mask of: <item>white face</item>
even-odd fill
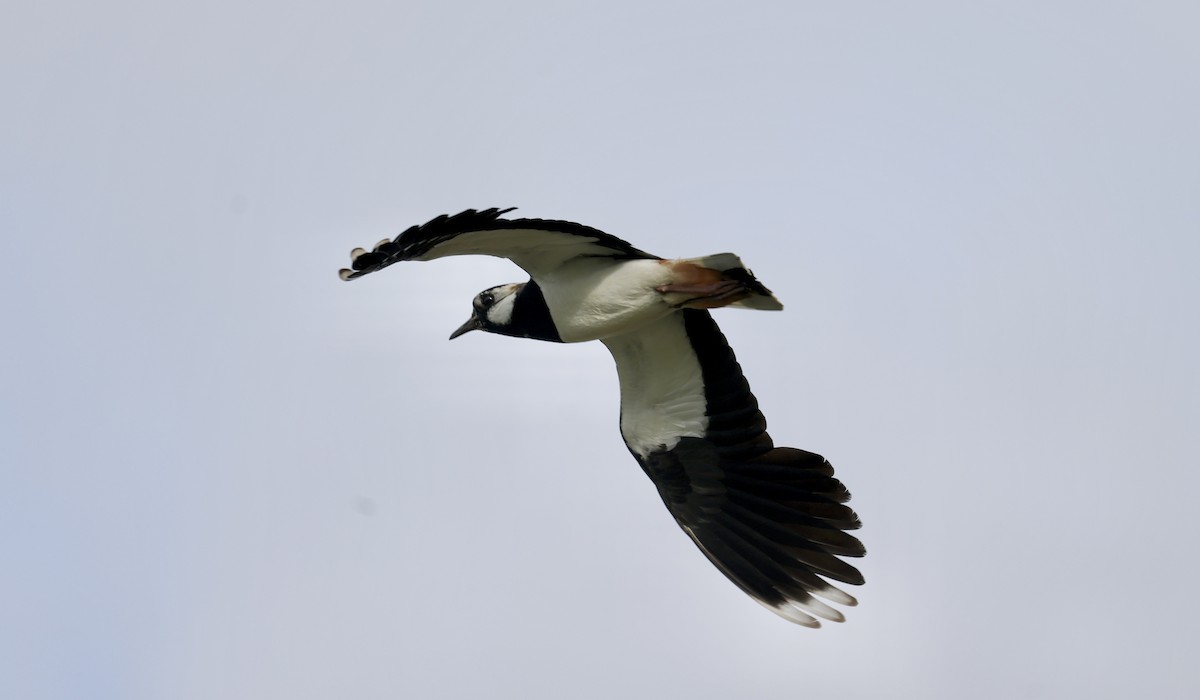
[[[511,322],[516,294],[525,284],[513,283],[512,284],[500,285],[484,291],[477,296],[474,303],[476,310],[484,316],[489,323],[499,326],[505,326]]]

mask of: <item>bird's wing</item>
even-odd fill
[[[819,627],[818,617],[836,621],[844,620],[841,613],[814,596],[845,605],[856,605],[856,600],[824,579],[861,585],[861,572],[838,557],[862,557],[866,552],[860,541],[845,531],[861,527],[857,516],[845,503],[851,496],[823,457],[806,451],[773,445],[763,416],[730,347],[707,311],[687,309],[670,315],[641,330],[604,339],[616,361],[621,386],[622,434],[629,448],[653,482],[674,519],[702,551],[727,577],[764,606],[797,624]]]
[[[442,215],[422,225],[412,226],[395,238],[382,240],[370,251],[359,248],[351,252],[352,267],[338,272],[343,280],[355,279],[401,261],[434,259],[447,256],[476,254],[507,258],[526,270],[535,279],[575,257],[607,257],[617,259],[658,259],[623,240],[587,226],[563,221],[532,219],[503,219],[498,217],[512,210],[491,208],[483,211],[467,210],[452,216]]]

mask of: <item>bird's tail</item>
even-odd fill
[[[680,308],[712,309],[725,306],[763,310],[782,310],[783,306],[770,290],[765,287],[742,262],[739,257],[731,253],[723,253],[704,257],[674,260],[670,262],[676,278],[672,283],[658,287],[658,291],[664,294],[668,303]]]

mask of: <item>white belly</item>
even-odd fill
[[[598,339],[633,330],[664,316],[672,311],[655,287],[671,282],[672,272],[670,266],[661,261],[645,260],[614,261],[606,258],[582,258],[566,263],[551,274],[537,278],[559,334],[564,342],[579,342]]]

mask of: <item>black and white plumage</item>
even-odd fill
[[[822,456],[801,450],[774,446],[764,418],[733,353],[707,309],[725,306],[781,310],[778,300],[731,254],[666,261],[598,230],[571,222],[500,218],[512,209],[489,209],[439,217],[380,243],[372,250],[354,249],[351,268],[339,272],[348,281],[398,262],[477,253],[508,258],[530,273],[531,281],[488,288],[474,299],[472,316],[451,338],[473,330],[558,342],[602,341],[615,357],[621,391],[621,433],[631,453],[653,481],[672,516],[704,554],[734,583],[764,606],[798,624],[818,628],[818,618],[842,622],[843,614],[818,598],[852,607],[856,599],[828,581],[863,584],[859,571],[839,557],[862,557],[866,549],[849,531],[861,526],[856,514],[845,504],[851,496]]]

